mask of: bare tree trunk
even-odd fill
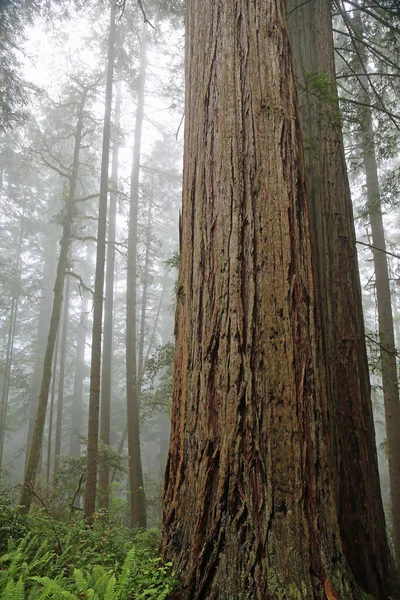
[[[96,491],[98,452],[101,363],[102,331],[104,280],[107,208],[109,152],[110,148],[112,93],[115,47],[116,21],[116,9],[115,0],[111,0],[110,9],[110,22],[107,63],[107,77],[103,134],[102,157],[99,208],[95,281],[93,301],[93,318],[91,364],[89,410],[88,435],[88,455],[85,494],[84,509],[84,517],[91,524],[96,503]]]
[[[68,321],[69,315],[70,282],[70,277],[66,277],[65,284],[64,309],[62,323],[62,332],[60,340],[60,345],[61,349],[60,356],[60,361],[58,387],[57,412],[56,420],[55,443],[54,468],[54,474],[56,475],[60,468],[61,446],[62,428],[63,408],[65,373],[67,349]]]
[[[58,358],[59,340],[59,336],[57,333],[56,344],[54,354],[51,388],[50,406],[48,424],[47,454],[46,469],[46,481],[49,482],[51,474],[52,444],[53,430],[53,418],[55,397],[56,379],[57,368]]]
[[[378,467],[370,390],[357,256],[351,199],[347,176],[335,83],[334,56],[330,0],[305,3],[301,0],[288,0],[288,20],[298,97],[299,119],[305,146],[307,185],[310,207],[313,258],[316,269],[316,308],[321,326],[326,377],[330,412],[336,416],[331,421],[331,442],[338,486],[335,491],[343,549],[358,584],[377,599],[382,593],[382,582],[389,581],[391,564],[380,491]],[[328,93],[318,95],[318,88],[313,87],[313,77],[322,78],[330,88]]]
[[[117,84],[117,89],[115,109],[114,138],[112,157],[111,180],[115,191],[110,193],[110,198],[106,268],[106,287],[104,309],[104,338],[101,389],[100,439],[104,445],[110,446],[110,428],[113,348],[114,327],[113,323],[114,297],[115,246],[116,236],[117,191],[118,183],[118,166],[120,141],[121,99],[121,85]],[[108,463],[100,464],[99,477],[99,505],[105,509],[109,509],[109,490],[110,476]]]
[[[17,250],[17,263],[14,292],[11,303],[7,341],[5,366],[3,383],[0,410],[0,469],[1,469],[3,458],[5,437],[10,383],[14,346],[15,333],[19,299],[21,276],[21,257],[23,226],[22,221],[20,227],[20,232]]]
[[[387,256],[380,195],[377,164],[375,153],[372,119],[370,110],[365,110],[363,116],[363,151],[367,185],[368,207],[372,237],[377,300],[382,379],[387,439],[387,448],[390,484],[390,496],[393,530],[393,539],[396,558],[400,561],[400,408],[395,339]]]
[[[139,179],[141,144],[142,129],[144,110],[144,99],[146,64],[146,25],[144,25],[141,47],[139,79],[137,90],[137,106],[134,139],[130,197],[130,207],[128,237],[127,288],[126,305],[126,377],[127,399],[127,421],[130,493],[130,521],[131,527],[146,527],[146,511],[141,458],[139,428],[139,383],[137,373],[136,340],[136,328],[137,242],[137,223],[139,192]]]
[[[23,513],[29,512],[32,499],[31,491],[34,486],[40,458],[51,378],[51,370],[55,345],[61,314],[63,298],[63,290],[66,270],[68,262],[68,256],[71,237],[71,233],[75,212],[75,197],[78,174],[79,158],[83,128],[83,119],[87,90],[84,90],[79,106],[75,140],[73,163],[70,179],[68,196],[63,224],[63,231],[54,289],[53,303],[43,368],[42,381],[40,389],[33,434],[28,461],[19,499],[19,510]]]
[[[141,312],[140,334],[139,339],[139,353],[138,370],[140,381],[143,375],[144,359],[144,343],[145,339],[146,317],[147,297],[149,277],[150,257],[151,232],[152,212],[152,198],[149,198],[148,212],[147,215],[145,260],[144,264],[143,285],[142,293]],[[140,406],[140,396],[139,398],[139,408]]]
[[[315,314],[315,270],[312,257],[309,209],[288,38],[285,20],[286,2],[273,0],[207,2],[192,0],[186,3],[186,80],[185,143],[181,251],[176,320],[176,341],[171,440],[165,480],[162,546],[163,558],[172,560],[180,583],[172,598],[183,600],[295,599],[300,600],[359,600],[361,595],[343,550],[336,494],[339,484],[336,458],[357,463],[359,456],[332,447],[332,428],[336,427],[327,392],[319,318]],[[380,599],[385,597],[386,582],[381,581]]]
[[[82,426],[83,408],[82,404],[83,398],[83,384],[86,370],[85,361],[85,355],[87,332],[87,327],[85,323],[89,308],[89,292],[85,289],[83,292],[77,343],[75,361],[75,367],[72,404],[71,413],[70,457],[79,458],[81,451],[81,444],[79,436],[82,432]],[[86,252],[86,262],[91,265],[92,259],[92,251],[91,249]]]
[[[56,241],[51,234],[45,244],[45,252],[39,313],[39,317],[37,335],[35,346],[35,359],[32,379],[32,383],[30,403],[30,413],[28,429],[27,442],[25,461],[25,469],[27,464],[32,438],[40,386],[43,370],[43,363],[52,307],[52,298],[56,267],[56,254],[57,252]]]

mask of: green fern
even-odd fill
[[[114,593],[112,600],[125,600],[127,596],[129,590],[131,575],[135,559],[136,550],[134,546],[128,553],[125,560],[121,570],[121,573],[118,579],[117,587]]]
[[[116,578],[114,574],[112,574],[107,584],[103,600],[115,600],[114,592],[116,583]]]
[[[106,596],[106,593],[110,579],[115,575],[111,570],[107,571],[101,566],[95,565],[92,570],[92,575],[94,584],[93,587],[99,599],[100,600],[104,600]]]
[[[73,593],[63,589],[62,584],[62,580],[56,579],[51,579],[48,577],[31,577],[30,579],[35,582],[44,588],[40,591],[35,587],[34,596],[31,595],[32,599],[35,598],[35,600],[79,600],[79,597]]]
[[[0,598],[0,600],[24,600],[25,596],[25,587],[24,583],[22,576],[15,582],[13,578],[9,579],[5,588]]]

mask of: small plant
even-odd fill
[[[9,488],[0,488],[0,554],[6,551],[8,546],[9,540],[18,540],[26,535],[28,528],[26,518],[18,514],[15,509],[15,503],[13,497],[13,491]],[[1,474],[0,476],[0,485],[1,483]]]

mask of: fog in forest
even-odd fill
[[[31,0],[24,2],[0,1],[0,550],[17,555],[13,573],[7,558],[0,568],[0,598],[12,598],[18,587],[21,598],[57,597],[60,588],[96,598],[142,598],[143,589],[165,599],[177,583],[170,563],[157,563],[164,477],[170,440],[173,388],[175,303],[185,304],[187,290],[179,280],[183,150],[185,124],[184,53],[184,5],[180,0],[74,0]],[[400,17],[396,3],[338,2],[333,2],[332,19],[335,50],[336,85],[321,71],[308,69],[303,78],[295,73],[299,110],[312,97],[327,120],[342,132],[352,203],[360,280],[381,490],[390,544],[392,540],[392,518],[388,456],[393,439],[400,446],[400,421],[395,423],[393,407],[399,404],[397,377],[400,339],[399,247],[400,131],[399,103]],[[303,134],[303,148],[308,175],[320,152],[313,137]],[[206,46],[207,59],[198,72],[213,71],[215,61]],[[34,566],[36,558],[53,567],[30,567],[22,577],[23,560]],[[288,7],[289,31],[293,11],[301,11],[300,2],[290,0]],[[62,574],[75,572],[76,584],[64,587]],[[91,567],[102,564],[103,592]],[[203,246],[201,264],[207,263],[209,247]],[[204,342],[199,334],[193,335],[193,345]],[[198,181],[209,172],[198,167]],[[317,239],[321,232],[311,226],[311,235]],[[340,348],[350,354],[345,337]],[[46,563],[45,552],[55,552]]]

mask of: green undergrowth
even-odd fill
[[[104,513],[96,513],[93,528],[86,525],[80,517],[70,522],[57,521],[40,511],[25,519],[19,518],[4,496],[0,496],[0,600],[90,599],[95,600],[142,600],[147,599],[162,600],[168,597],[175,584],[171,564],[164,564],[157,556],[159,533],[156,529],[145,531],[132,531],[125,526],[112,524]]]

